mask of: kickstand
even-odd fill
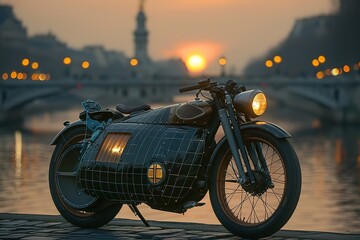
[[[140,212],[136,205],[134,204],[128,204],[129,207],[135,215],[135,216],[137,215],[139,217],[146,227],[150,227],[149,223],[147,221]]]

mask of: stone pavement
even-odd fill
[[[65,221],[62,217],[58,216],[23,214],[14,214],[0,213],[0,239],[14,239],[37,240],[66,239],[166,239],[241,239],[234,236],[220,225],[200,224],[195,223],[167,222],[149,221],[151,227],[146,228],[140,220],[115,219],[108,224],[98,229],[82,229],[74,226]],[[306,231],[293,231],[281,230],[272,236],[265,239],[270,239],[307,240],[314,239],[318,240],[322,239],[331,240],[360,240],[360,234],[348,234]]]

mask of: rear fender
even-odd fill
[[[240,132],[241,132],[248,129],[256,129],[268,132],[272,135],[277,138],[291,138],[291,135],[286,131],[280,127],[275,124],[269,122],[259,121],[252,121],[247,123],[240,126]],[[218,159],[225,154],[226,149],[228,148],[228,144],[226,136],[224,136],[218,143],[211,157],[208,165],[207,174],[208,177],[211,172],[211,168],[214,162]]]
[[[85,126],[86,126],[86,122],[79,120],[78,120],[64,127],[53,139],[50,144],[51,145],[56,145],[61,137],[62,136],[67,132],[78,127]]]

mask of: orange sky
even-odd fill
[[[190,51],[197,51],[207,58],[208,66],[205,72],[209,74],[219,73],[220,69],[217,63],[217,58],[223,55],[228,59],[227,70],[239,75],[249,60],[260,56],[276,45],[288,35],[296,19],[331,12],[333,8],[333,1],[329,0],[212,0],[146,0],[145,5],[145,11],[148,18],[147,25],[150,32],[149,39],[149,53],[153,59],[158,60],[174,56],[182,57]],[[80,48],[85,45],[102,44],[108,49],[120,50],[129,56],[133,56],[133,32],[135,28],[135,17],[138,10],[139,2],[134,0],[36,0],[0,0],[0,3],[6,3],[14,6],[15,14],[27,28],[30,36],[39,33],[53,32],[62,41],[68,43],[70,47]]]

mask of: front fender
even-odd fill
[[[277,138],[291,138],[291,135],[286,131],[280,127],[275,124],[269,122],[259,121],[252,121],[247,123],[240,126],[240,132],[241,132],[248,129],[256,129],[268,132],[272,135]],[[224,154],[225,153],[224,151],[228,148],[228,144],[226,136],[224,136],[218,143],[210,159],[208,166],[207,175],[209,176],[210,171],[214,161]]]
[[[66,126],[58,133],[57,134],[53,139],[50,144],[51,145],[56,145],[59,140],[61,136],[72,129],[73,129],[80,126],[86,126],[86,123],[84,121],[78,120]]]
[[[253,121],[249,122],[240,126],[240,131],[247,129],[256,129],[263,130],[269,133],[275,137],[278,138],[291,138],[291,135],[286,131],[277,125],[270,122],[260,121]]]

